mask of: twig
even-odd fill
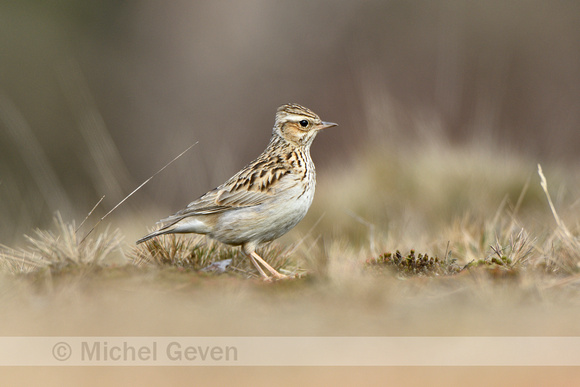
[[[77,228],[75,231],[75,235],[77,233],[86,221],[98,206],[103,200],[105,197],[105,195],[103,195],[100,199],[90,211],[85,218]]]
[[[116,205],[108,212],[102,217],[100,219],[95,225],[85,236],[80,242],[81,245],[84,241],[94,230],[105,218],[115,210],[130,197],[136,192],[140,189],[158,174],[168,167],[171,164],[192,148],[194,146],[198,144],[198,142],[196,142],[190,146],[173,159],[141,184]]]

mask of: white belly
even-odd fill
[[[251,241],[259,243],[270,241],[279,238],[299,223],[305,216],[312,202],[314,194],[314,184],[310,184],[310,188],[303,192],[302,188],[286,190],[283,194],[279,195],[271,202],[252,207],[244,208],[225,212],[219,218],[216,227],[207,235],[226,244],[239,245]]]

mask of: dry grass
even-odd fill
[[[123,233],[102,228],[104,224],[118,222],[118,218],[108,218],[89,235],[58,215],[50,231],[36,231],[22,248],[0,248],[0,302],[7,317],[0,322],[4,335],[196,336],[389,335],[579,335],[580,266],[578,194],[580,190],[574,170],[553,164],[538,176],[535,161],[479,144],[455,147],[432,138],[421,142],[397,141],[397,147],[379,140],[363,150],[350,166],[330,171],[321,170],[315,202],[306,219],[285,238],[261,247],[259,252],[276,270],[297,276],[294,280],[264,283],[238,248],[225,246],[199,236],[163,236],[134,247],[133,238],[143,233],[143,214],[125,215]],[[85,229],[96,222],[89,216]],[[123,234],[131,237],[123,244]]]
[[[231,272],[240,274],[245,277],[259,277],[253,266],[239,248],[233,248],[199,235],[185,236],[172,234],[174,235],[164,235],[141,244],[131,250],[128,257],[134,264],[139,265],[147,264],[152,265],[177,267],[202,272],[212,272],[221,273],[224,271],[217,268],[216,264],[229,260],[226,268]],[[283,250],[279,245],[270,243],[258,250],[259,254],[269,262],[271,266],[285,274],[296,276],[304,272],[290,259],[289,250]]]
[[[371,164],[361,161],[355,171],[347,170],[333,179],[327,179],[319,194],[323,199],[318,201],[312,212],[325,208],[326,216],[310,217],[300,229],[311,228],[294,248],[283,249],[278,241],[265,246],[259,251],[275,268],[290,274],[299,275],[309,272],[317,278],[341,278],[363,276],[365,263],[369,260],[399,269],[399,275],[430,274],[449,275],[483,266],[500,271],[513,271],[526,276],[528,272],[541,272],[556,279],[568,275],[572,284],[580,270],[580,252],[577,228],[569,229],[559,215],[549,193],[547,181],[540,168],[541,185],[522,173],[521,160],[503,160],[501,168],[492,162],[498,158],[481,153],[475,156],[481,163],[477,172],[472,160],[454,171],[450,169],[465,153],[446,151],[445,160],[429,164],[434,148],[414,155],[412,162],[401,163],[402,155],[388,154],[388,162],[378,162],[376,151],[367,157]],[[81,239],[74,224],[67,224],[58,215],[55,219],[55,231],[36,231],[34,237],[27,237],[29,247],[20,250],[2,246],[1,264],[3,271],[15,274],[50,268],[53,272],[69,266],[106,268],[113,264],[157,267],[159,271],[170,266],[205,275],[219,275],[220,270],[212,274],[206,269],[216,262],[231,260],[227,272],[255,278],[254,270],[239,249],[225,246],[200,236],[162,236],[135,247],[125,246],[122,260],[108,258],[120,252],[120,232],[98,231],[95,239]],[[544,206],[548,203],[551,213],[545,211],[541,218],[530,221],[539,212],[537,196],[538,186],[544,193]],[[350,184],[337,191],[331,182],[352,179],[358,190],[349,190]],[[487,182],[487,189],[474,191],[472,185]],[[388,252],[401,249],[413,251],[407,256]],[[493,212],[484,210],[490,207],[494,197],[497,207]],[[423,258],[432,263],[430,268],[423,265]],[[464,192],[448,192],[464,186]],[[504,175],[493,175],[500,168]],[[415,258],[414,251],[424,252]],[[359,173],[362,167],[367,173]]]
[[[578,88],[580,73],[577,63],[578,6],[575,2],[514,4],[503,2],[377,2],[326,2],[303,7],[283,2],[238,7],[214,2],[142,3],[106,2],[95,8],[84,2],[10,2],[0,14],[3,43],[0,112],[2,162],[0,166],[0,233],[6,246],[0,246],[0,330],[4,336],[140,336],[262,336],[580,335],[580,177],[574,165],[557,164],[559,156],[576,161]],[[162,237],[135,248],[133,240],[145,233],[144,228],[176,208],[151,208],[160,203],[181,205],[195,189],[200,194],[252,157],[270,119],[262,114],[292,96],[342,125],[313,145],[319,183],[314,203],[306,219],[286,236],[258,251],[276,268],[298,276],[295,280],[264,283],[238,250],[195,236]],[[572,385],[580,379],[575,368],[425,368],[373,369],[223,368],[59,368],[2,370],[4,385],[189,384],[290,385],[384,385],[386,380],[395,385]],[[144,190],[116,210],[123,197],[185,145],[200,140],[188,161],[176,163]],[[114,210],[89,236],[75,224],[106,194],[85,227]],[[225,273],[203,269],[232,259]],[[247,98],[249,88],[266,99]],[[55,210],[64,214],[49,225]],[[541,161],[545,170],[538,176],[537,163]],[[325,146],[327,158],[318,157]],[[306,50],[295,56],[296,46]]]
[[[74,223],[70,224],[64,222],[58,213],[54,221],[56,231],[36,230],[34,236],[25,236],[29,243],[29,248],[14,249],[4,246],[0,246],[0,267],[12,274],[30,273],[40,269],[50,268],[54,272],[69,266],[83,267],[87,268],[94,267],[99,267],[110,263],[115,253],[119,250],[122,239],[118,230],[111,232],[107,229],[103,231],[94,239],[88,239],[81,242]]]
[[[401,170],[384,176],[365,171],[375,179],[369,181],[348,169],[334,176],[339,181],[354,180],[361,190],[336,189],[335,179],[323,179],[311,214],[289,237],[299,241],[294,245],[286,239],[262,247],[259,252],[278,270],[301,274],[298,279],[265,284],[237,248],[228,247],[197,236],[165,236],[134,247],[132,241],[122,245],[119,233],[98,229],[84,242],[74,226],[57,217],[53,231],[38,231],[29,239],[28,247],[19,249],[1,248],[0,302],[6,317],[0,323],[3,335],[186,336],[328,336],[535,335],[579,335],[580,275],[577,244],[579,233],[574,195],[558,195],[551,212],[547,193],[557,191],[556,184],[575,181],[561,169],[557,174],[559,183],[544,183],[543,200],[536,200],[538,191],[543,193],[539,180],[524,172],[530,167],[520,160],[496,170],[493,162],[481,164],[481,175],[451,171],[448,179],[443,179],[450,166],[427,164],[418,153],[413,160],[427,170],[419,174],[417,165],[401,164]],[[227,371],[224,380],[253,380],[267,371],[260,369],[250,375]],[[221,377],[190,369],[186,374],[202,383],[213,382]],[[457,195],[472,196],[471,207],[467,198],[445,198],[450,180],[465,187],[464,191],[455,188]],[[213,262],[232,259],[226,273],[202,271]],[[433,384],[430,375],[412,380],[407,371],[397,376],[407,384]],[[312,383],[323,371],[311,369],[301,374]],[[487,181],[486,189],[472,190],[468,181]],[[368,369],[359,378],[370,383],[378,370]],[[85,380],[89,369],[70,376],[71,381]],[[295,370],[281,369],[276,374],[291,379]],[[478,370],[473,370],[459,379],[470,382]],[[186,378],[173,372],[166,373],[166,380]],[[163,370],[155,370],[143,384],[149,383]],[[455,159],[448,155],[450,165],[465,156],[459,151]],[[26,380],[26,376],[13,372],[13,380]],[[397,374],[393,369],[380,377],[391,378]],[[425,184],[417,193],[403,187],[415,187]],[[513,385],[526,378],[513,376]],[[396,249],[415,253],[396,255]],[[459,206],[449,214],[453,201]],[[490,382],[487,373],[480,379]],[[502,380],[511,380],[508,372]],[[334,384],[344,384],[344,377]]]

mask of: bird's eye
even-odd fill
[[[298,123],[303,127],[307,127],[309,123],[308,122],[307,120],[302,120]]]

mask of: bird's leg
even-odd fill
[[[263,279],[267,281],[271,279],[264,271],[252,255],[249,255],[249,257],[253,265],[256,267]]]
[[[255,250],[256,245],[252,243],[247,243],[242,245],[242,250],[250,259],[254,265],[260,273],[264,280],[270,281],[273,277],[270,277],[265,273],[260,264],[268,271],[272,274],[275,279],[283,279],[288,277],[278,272],[256,253]]]
[[[250,252],[250,256],[253,260],[257,261],[263,265],[276,279],[282,279],[287,278],[287,276],[278,272],[272,267],[254,251]],[[257,262],[255,264],[258,268]],[[261,273],[264,271],[260,269]]]

